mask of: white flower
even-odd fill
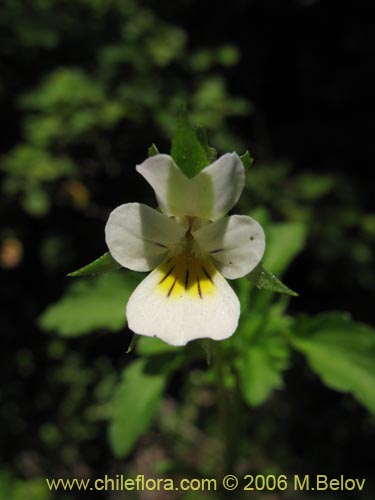
[[[107,245],[113,258],[123,266],[136,271],[152,271],[138,286],[129,299],[126,312],[129,328],[138,334],[157,337],[172,345],[184,345],[189,341],[199,338],[225,339],[233,334],[237,327],[240,313],[239,299],[225,279],[235,279],[248,274],[261,260],[265,247],[265,238],[263,230],[257,222],[248,216],[235,215],[224,217],[238,200],[244,187],[245,171],[238,154],[232,153],[224,155],[192,178],[187,178],[169,155],[159,154],[148,159],[136,167],[137,171],[147,180],[154,190],[162,213],[143,204],[131,203],[119,206],[111,213],[105,229]]]

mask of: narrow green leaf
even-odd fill
[[[89,276],[96,275],[112,271],[119,269],[122,266],[116,261],[115,261],[109,252],[108,252],[103,255],[94,261],[87,265],[77,270],[72,272],[67,275],[69,277],[74,277]]]
[[[248,170],[252,165],[254,161],[254,159],[250,154],[248,150],[244,153],[246,154],[241,155],[240,157],[244,166],[245,170]]]
[[[139,282],[139,277],[135,273],[110,273],[89,279],[78,280],[73,282],[64,296],[57,302],[49,306],[40,317],[38,322],[41,328],[47,331],[55,331],[65,337],[73,337],[88,334],[99,329],[104,329],[112,331],[119,331],[125,327],[126,320],[125,315],[125,305],[131,294]]]
[[[259,289],[263,289],[292,296],[298,296],[298,293],[295,292],[282,283],[277,277],[264,268],[263,264],[261,261],[249,275],[248,273],[247,278]]]
[[[182,109],[179,119],[178,125],[172,142],[171,155],[179,167],[186,176],[191,178],[200,172],[209,162],[204,148],[201,144],[189,123],[186,110]]]
[[[374,366],[375,336],[374,332],[369,326],[353,321],[346,315],[335,313],[325,313],[312,318],[304,318],[297,322],[290,338],[291,344],[299,351],[305,355],[311,368],[327,386],[338,391],[351,393],[359,402],[375,415],[375,379]]]
[[[112,414],[110,418],[109,435],[109,440],[113,451],[116,457],[123,458],[130,452],[139,438],[149,427],[160,403],[167,378],[167,374],[162,372],[156,373],[146,373],[146,359],[135,361],[126,368],[123,373],[123,378],[116,390],[112,402]]]
[[[197,138],[204,149],[205,150],[208,161],[209,164],[213,163],[217,158],[217,153],[216,149],[210,146],[209,146],[207,133],[205,129],[201,126],[196,126],[195,129],[195,133],[197,137]]]
[[[151,157],[160,154],[155,144],[153,143],[148,149],[148,157]]]

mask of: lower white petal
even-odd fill
[[[197,338],[210,338],[216,340],[221,340],[230,337],[237,328],[240,312],[240,306],[238,298],[230,286],[209,260],[200,260],[187,255],[181,255],[166,261],[151,273],[135,290],[128,301],[126,312],[129,328],[138,334],[148,336],[155,336],[172,345],[179,346]]]
[[[169,248],[177,243],[183,236],[186,230],[172,219],[145,205],[137,203],[130,203],[119,206],[111,212],[105,228],[106,243],[113,258],[125,267],[137,271],[148,271],[155,268],[164,259]]]
[[[261,259],[264,253],[265,247],[265,237],[264,232],[260,224],[250,217],[246,216],[235,215],[227,217],[206,225],[194,232],[193,235],[201,249],[206,253],[210,255],[219,271],[228,279],[235,279],[244,276],[254,269]]]

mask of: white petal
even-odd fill
[[[113,258],[123,266],[136,271],[148,271],[155,268],[165,257],[167,251],[181,239],[185,231],[178,223],[146,205],[135,203],[121,205],[112,211],[105,228],[106,243]]]
[[[213,193],[213,200],[211,210],[208,219],[215,220],[224,216],[237,202],[243,190],[245,182],[245,171],[241,160],[236,153],[227,153],[210,165],[202,170],[195,178],[198,183],[203,179],[208,177],[211,181]],[[202,196],[206,196],[210,193],[208,193]]]
[[[220,340],[227,338],[233,334],[237,327],[240,313],[240,306],[237,296],[227,282],[208,260],[203,262],[184,256],[180,256],[167,260],[156,269],[138,286],[129,299],[126,312],[129,328],[136,333],[141,335],[158,337],[171,345],[183,345],[192,340],[200,338],[209,338]]]
[[[195,239],[202,250],[210,255],[219,271],[228,279],[235,279],[250,273],[260,261],[264,253],[265,247],[265,237],[264,232],[260,224],[250,217],[246,216],[234,215],[206,225],[193,233]]]
[[[245,179],[244,168],[240,159],[236,153],[229,153],[224,155],[212,164],[206,167],[193,178],[187,178],[181,171],[169,155],[156,155],[137,166],[137,170],[150,184],[154,190],[161,210],[168,215],[183,216],[194,216],[204,219],[214,220],[221,217],[231,209],[238,200],[243,188]]]
[[[136,167],[137,171],[147,180],[154,190],[160,208],[165,214],[177,216],[194,215],[198,210],[197,205],[198,201],[196,184],[192,179],[187,178],[177,166],[174,161],[169,155],[162,154],[151,157]]]

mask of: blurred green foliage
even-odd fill
[[[28,498],[31,500],[48,500],[52,497],[49,491],[46,487],[44,479],[40,478],[27,481],[22,481],[14,477],[10,471],[6,470],[0,470],[0,492],[1,498],[12,500],[19,500],[24,498]]]
[[[12,54],[20,45],[30,52],[31,59],[36,56],[31,49],[45,50],[47,59],[62,48],[75,51],[74,64],[54,65],[49,60],[39,72],[40,80],[33,83],[35,87],[31,92],[27,86],[14,103],[21,114],[22,141],[0,159],[0,168],[4,173],[3,195],[10,197],[21,195],[24,209],[33,216],[43,216],[48,212],[56,191],[56,184],[67,178],[82,178],[82,172],[94,169],[99,172],[113,163],[113,143],[111,136],[121,124],[131,124],[126,135],[126,143],[139,142],[145,123],[161,131],[164,137],[170,136],[174,126],[174,117],[183,103],[190,107],[193,121],[221,132],[220,141],[224,147],[238,144],[225,123],[227,117],[249,113],[250,105],[245,99],[230,96],[219,68],[236,64],[240,55],[235,47],[227,45],[213,49],[201,49],[192,52],[188,47],[186,34],[182,29],[164,22],[152,11],[131,0],[96,2],[81,0],[72,4],[63,0],[56,2],[34,2],[28,7],[23,1],[5,2],[0,17],[5,32],[13,31],[10,45],[7,39],[7,51]],[[82,37],[82,26],[77,20],[77,15],[85,19],[85,35],[98,36],[90,48]],[[82,43],[85,47],[78,51],[75,46]],[[14,16],[23,22],[11,23]],[[111,37],[104,32],[109,25]],[[218,69],[217,73],[211,73],[214,67]],[[91,61],[87,65],[89,51]]]
[[[330,173],[324,174],[311,171],[296,171],[289,162],[282,162],[257,164],[251,167],[251,174],[247,178],[247,187],[239,202],[239,209],[246,209],[250,204],[255,207],[267,206],[274,219],[298,221],[304,224],[309,233],[309,251],[320,265],[307,272],[307,279],[312,284],[327,286],[327,274],[337,262],[343,266],[334,272],[340,272],[340,277],[346,286],[357,289],[373,290],[375,286],[375,276],[368,271],[371,265],[371,249],[375,236],[375,221],[373,213],[363,210],[361,195],[355,191],[352,184],[344,175]]]
[[[327,386],[337,390],[353,393],[361,404],[375,415],[374,380],[374,331],[368,326],[353,322],[347,314],[325,313],[310,319],[305,318],[296,324],[291,339],[292,345],[305,354],[312,369],[320,375],[323,381]]]
[[[132,449],[140,436],[147,431],[159,405],[166,385],[166,371],[164,366],[160,364],[160,369],[158,373],[149,373],[145,372],[145,360],[137,360],[128,367],[124,372],[124,378],[119,384],[113,397],[112,410],[111,425],[109,429],[109,435],[112,448],[115,455],[121,457],[128,454]]]
[[[137,276],[110,273],[88,280],[78,281],[72,285],[63,300],[54,306],[49,307],[48,312],[44,314],[40,322],[41,329],[50,330],[58,330],[63,336],[75,336],[89,333],[102,328],[112,331],[120,331],[125,325],[125,305],[133,290],[140,280]]]

